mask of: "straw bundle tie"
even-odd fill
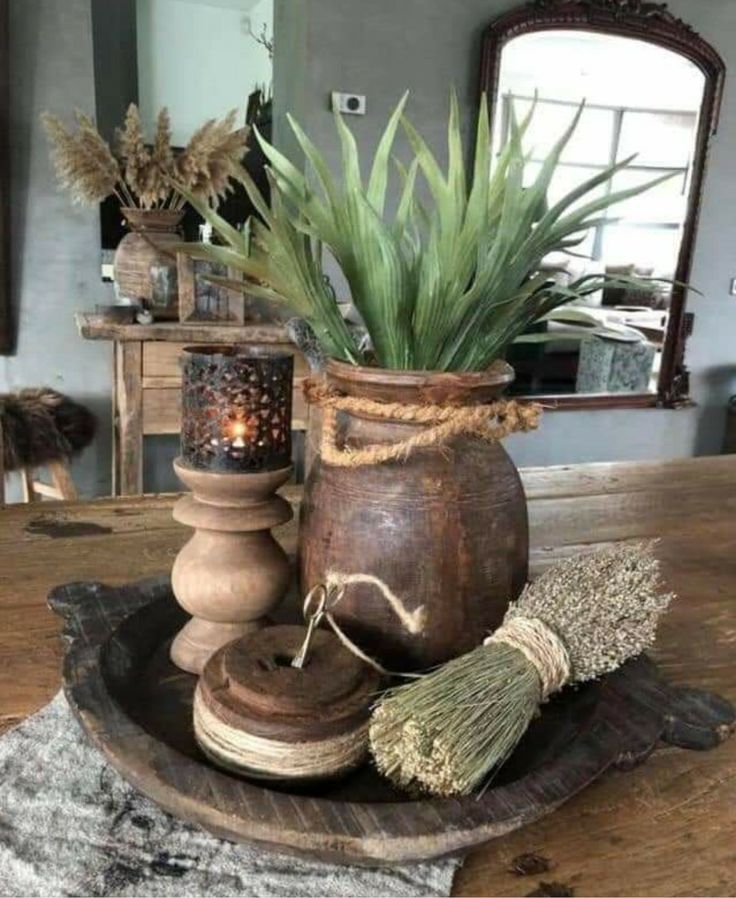
[[[541,686],[541,697],[543,701],[551,694],[559,690],[568,682],[571,672],[571,666],[568,653],[562,641],[553,630],[538,619],[520,616],[507,621],[482,643],[486,646],[495,643],[504,643],[521,652],[534,667],[539,675]]]
[[[322,408],[323,414],[320,454],[322,461],[333,466],[352,467],[380,464],[390,461],[406,460],[416,449],[445,446],[454,436],[471,435],[490,442],[498,441],[515,432],[526,432],[537,428],[541,411],[541,405],[513,400],[499,400],[493,403],[462,406],[427,404],[384,403],[369,399],[342,395],[322,382],[307,380],[304,386],[306,402]],[[426,426],[411,437],[388,444],[377,444],[358,449],[347,446],[339,447],[338,430],[338,411],[377,419]]]

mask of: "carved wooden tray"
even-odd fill
[[[601,681],[576,690],[568,690],[546,706],[515,753],[481,798],[416,800],[391,788],[368,766],[344,780],[299,792],[240,778],[214,768],[199,751],[193,739],[190,710],[195,678],[175,668],[168,659],[168,643],[186,618],[171,594],[168,577],[115,588],[93,583],[72,584],[54,589],[48,603],[65,621],[66,652],[64,678],[66,694],[83,728],[112,764],[130,782],[166,810],[226,838],[344,863],[385,864],[427,859],[455,853],[518,828],[550,812],[611,767],[629,767],[644,760],[660,740],[689,749],[711,749],[728,735],[734,720],[734,707],[719,697],[696,690],[672,687],[661,680],[653,663],[642,656]]]

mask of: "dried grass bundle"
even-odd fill
[[[151,157],[146,147],[145,137],[139,111],[136,105],[131,103],[127,109],[123,128],[116,131],[118,153],[123,167],[125,182],[132,192],[139,197],[144,208],[151,208],[142,200],[146,189],[146,180],[151,161]]]
[[[171,124],[168,110],[164,107],[158,114],[153,144],[147,142],[138,107],[130,103],[121,129],[116,130],[115,154],[98,132],[90,118],[80,113],[76,113],[78,128],[74,133],[66,129],[60,119],[48,113],[42,114],[42,121],[52,147],[52,154],[59,182],[71,191],[76,202],[94,204],[114,194],[123,206],[147,209],[171,207],[179,210],[186,201],[174,184],[180,182],[197,197],[214,206],[230,191],[230,179],[242,175],[241,161],[246,151],[248,129],[235,129],[236,109],[222,120],[212,119],[196,131],[185,150],[177,160],[171,145]]]
[[[481,647],[446,664],[417,681],[387,692],[374,711],[370,729],[371,748],[379,770],[402,786],[416,786],[439,795],[469,794],[509,757],[547,696],[568,683],[580,683],[611,672],[654,642],[657,624],[673,596],[663,593],[658,563],[651,542],[624,546],[564,561],[527,586],[517,602],[510,606],[501,628]]]
[[[175,179],[196,197],[216,207],[231,189],[230,181],[242,175],[242,160],[246,152],[249,129],[234,129],[237,112],[234,108],[222,121],[210,119],[193,134],[187,146],[175,163]]]
[[[59,118],[44,112],[41,117],[42,124],[52,145],[52,158],[59,183],[71,191],[74,202],[86,205],[91,205],[101,201],[113,193],[123,202],[123,198],[118,189],[121,177],[120,166],[107,143],[100,135],[89,118],[77,111],[76,116],[78,128],[75,134],[67,130]]]

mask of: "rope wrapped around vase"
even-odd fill
[[[417,449],[445,446],[454,436],[471,435],[490,442],[498,441],[515,432],[526,432],[537,429],[542,408],[539,404],[500,399],[491,403],[466,406],[427,404],[386,403],[364,398],[343,395],[322,381],[310,379],[303,384],[306,402],[320,408],[323,414],[320,454],[323,462],[334,466],[351,467],[380,464],[390,461],[404,461]],[[393,443],[367,446],[359,449],[338,445],[338,412],[367,416],[379,419],[427,426],[414,435]]]

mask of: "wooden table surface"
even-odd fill
[[[567,887],[578,896],[649,896],[736,895],[736,737],[712,752],[697,754],[673,748],[659,750],[646,764],[631,772],[612,772],[539,823],[479,848],[468,857],[455,882],[455,895],[571,894],[539,886],[544,883]],[[530,507],[533,571],[564,555],[619,540],[648,536],[662,536],[658,552],[678,600],[663,623],[655,655],[672,681],[708,688],[736,701],[736,455],[651,464],[617,463],[526,470],[522,471]],[[54,585],[75,580],[100,580],[114,585],[167,570],[188,533],[171,519],[172,495],[30,506],[10,506],[0,510],[0,729],[9,727],[44,704],[60,686],[58,623],[45,606],[46,595]],[[547,858],[550,871],[522,877],[511,871],[515,858],[528,851]],[[287,547],[295,547],[296,530],[292,524],[279,533]],[[289,496],[298,503],[298,489]]]

